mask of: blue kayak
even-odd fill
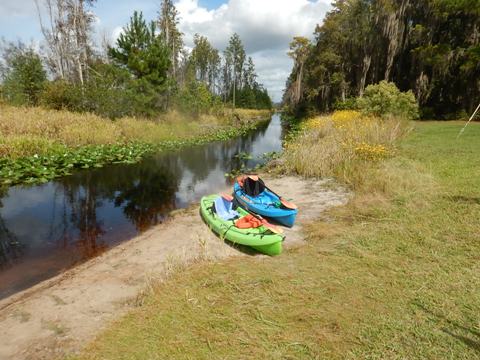
[[[281,202],[279,197],[268,189],[266,188],[261,188],[259,193],[254,196],[248,194],[244,187],[241,187],[237,180],[234,184],[234,196],[240,205],[247,210],[268,218],[288,227],[293,227],[298,211],[297,209],[289,209],[284,207]]]

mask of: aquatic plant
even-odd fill
[[[64,146],[56,148],[54,152],[47,155],[36,155],[18,158],[0,158],[0,185],[35,184],[45,183],[58,177],[66,176],[79,169],[99,168],[109,164],[132,164],[139,161],[148,154],[153,152],[177,149],[181,147],[199,145],[214,141],[220,141],[244,135],[257,127],[261,122],[249,122],[237,127],[232,126],[213,129],[209,132],[187,138],[167,140],[156,143],[134,142],[123,144],[101,145],[93,145],[71,148]]]
[[[253,156],[251,154],[243,152],[239,152],[241,153],[236,154],[234,157],[241,160],[249,160],[253,159]]]
[[[219,138],[227,138],[232,131],[235,136],[235,129],[248,129],[251,125],[263,120],[269,119],[271,115],[270,111],[258,110],[237,109],[233,114],[230,110],[217,116],[209,115],[201,115],[196,119],[176,111],[169,111],[153,119],[126,117],[113,121],[88,113],[81,114],[64,111],[47,110],[40,107],[14,107],[0,103],[0,157],[17,158],[50,154],[61,151],[66,147],[73,148],[94,145],[106,145],[125,144],[136,142],[154,144],[174,139],[179,140],[187,140],[193,137],[212,137],[215,132]]]
[[[255,173],[259,171],[263,166],[263,164],[257,164],[256,166],[252,167],[248,167],[244,164],[243,164],[239,167],[241,168],[231,170],[229,173],[225,173],[224,176],[227,178],[233,179],[239,176],[240,175],[248,173]]]

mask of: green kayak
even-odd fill
[[[273,233],[272,231],[262,226],[256,228],[240,229],[235,226],[235,220],[224,220],[218,216],[214,209],[214,204],[215,200],[220,195],[210,195],[202,198],[200,204],[200,211],[203,218],[210,228],[222,238],[234,243],[248,246],[253,248],[258,251],[271,256],[278,255],[282,252],[282,243],[284,239],[283,235]],[[249,214],[247,211],[239,207],[236,210],[241,218]]]

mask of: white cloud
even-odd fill
[[[285,82],[289,75],[293,64],[291,59],[286,54],[288,50],[280,48],[280,49],[267,50],[256,52],[251,55],[255,63],[257,72],[260,76],[258,81],[264,84],[275,101],[279,100],[283,92]]]
[[[208,37],[214,46],[221,50],[225,48],[231,35],[236,31],[243,40],[247,53],[254,59],[259,77],[259,82],[263,83],[277,102],[281,97],[285,82],[291,68],[291,62],[286,54],[289,43],[294,36],[303,36],[312,37],[316,24],[321,23],[330,6],[330,0],[260,0],[231,0],[216,9],[209,10],[199,5],[198,0],[178,0],[176,5],[180,15],[180,27],[185,36],[186,45],[191,46],[194,33],[198,33]]]
[[[113,43],[119,38],[123,31],[123,27],[122,26],[118,26],[117,28],[116,26],[112,32],[111,39]]]
[[[259,82],[264,83],[275,100],[279,100],[287,77],[291,68],[291,62],[286,54],[291,37],[300,35],[311,37],[317,23],[321,23],[326,13],[330,8],[330,0],[230,0],[217,8],[210,10],[200,5],[198,0],[176,0],[176,6],[180,13],[180,26],[185,35],[186,47],[192,47],[193,35],[197,33],[207,36],[214,46],[223,52],[231,35],[236,32],[241,36],[248,54],[255,60],[259,77]],[[142,10],[147,20],[154,19],[157,15],[159,0],[104,0],[96,2],[93,10],[97,15],[95,26],[96,34],[108,33],[111,41],[115,41],[134,10]],[[34,0],[0,0],[0,35],[12,40],[19,38],[26,40],[30,38],[41,39]],[[42,4],[44,0],[38,0]]]

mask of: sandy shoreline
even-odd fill
[[[102,255],[22,292],[0,301],[0,359],[49,359],[79,350],[111,321],[119,317],[137,304],[143,291],[148,291],[148,284],[163,278],[170,271],[174,271],[177,266],[201,259],[218,260],[234,256],[250,256],[226,244],[213,234],[202,221],[196,205],[184,210],[178,211],[164,223],[154,227],[143,234],[108,251]],[[302,225],[320,216],[325,209],[345,203],[349,196],[341,189],[333,190],[321,181],[304,180],[296,177],[285,177],[280,179],[268,179],[269,185],[289,198],[293,198],[300,208],[297,226],[286,231],[285,249],[302,245]]]

